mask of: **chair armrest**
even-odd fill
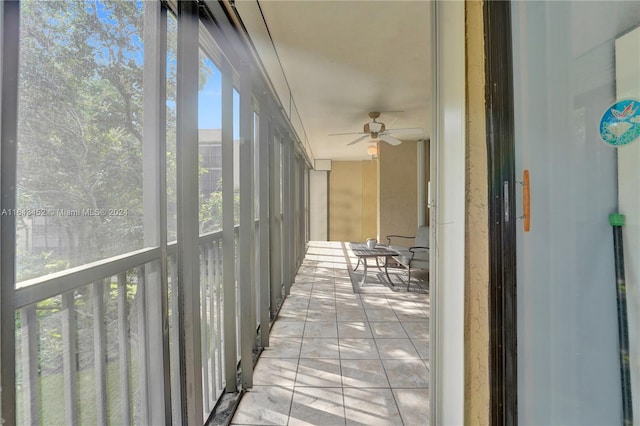
[[[391,246],[391,238],[396,238],[411,239],[415,239],[415,236],[411,236],[393,235],[388,235],[387,237],[386,235],[387,243],[388,241],[387,245]]]
[[[410,251],[415,253],[416,252],[422,252],[429,251],[429,247],[417,246],[412,246],[414,247],[410,247],[409,250]]]
[[[419,246],[414,246],[407,249],[412,253],[411,257],[412,261],[416,253],[429,253],[429,247]]]

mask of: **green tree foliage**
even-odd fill
[[[30,249],[28,242],[19,242],[19,281],[140,248],[143,244],[142,176],[143,66],[144,51],[143,38],[144,2],[115,0],[54,1],[26,0],[21,3],[21,27],[19,101],[18,206],[27,209],[48,209],[48,224],[59,226],[67,245],[63,250],[42,253]],[[169,16],[167,46],[167,202],[175,207],[176,127],[175,121],[177,21]],[[126,215],[70,216],[67,212],[84,209],[107,212],[111,209],[126,209]],[[199,86],[203,87],[214,71],[201,54]],[[18,224],[24,240],[29,230],[26,218],[20,218]],[[168,221],[175,223],[175,216]]]
[[[120,1],[99,2],[26,0],[21,5],[21,26],[18,181],[19,203],[20,208],[48,209],[48,220],[64,229],[68,243],[68,258],[60,266],[73,266],[140,247],[142,243],[142,61],[143,54],[142,35],[143,6],[140,2]],[[83,214],[75,216],[61,212],[125,208],[128,215],[117,217],[102,214],[93,216]],[[38,275],[50,271],[36,268],[25,274]]]

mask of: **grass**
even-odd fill
[[[66,425],[64,385],[64,378],[62,373],[44,375],[39,377],[39,399],[40,415],[39,424],[49,426]],[[85,425],[93,425],[98,424],[97,417],[97,408],[95,384],[95,369],[91,368],[76,372],[77,400],[77,416],[78,424]],[[120,365],[119,361],[106,363],[107,411],[107,418],[108,424],[118,425],[122,424],[120,373],[119,371]],[[139,380],[136,374],[131,373],[137,370],[137,363],[133,357],[129,368],[130,390],[132,394],[128,398],[131,403],[131,417],[132,423],[134,419],[135,404],[133,395],[138,387]],[[19,392],[17,396],[17,425],[25,425],[24,408],[24,395]]]

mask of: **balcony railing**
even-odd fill
[[[16,291],[16,362],[17,368],[16,393],[19,424],[149,424],[152,391],[150,376],[170,374],[171,386],[171,401],[174,423],[180,424],[180,392],[178,294],[176,242],[167,245],[167,276],[170,371],[158,370],[162,365],[153,336],[162,336],[161,313],[156,303],[161,291],[161,248],[148,248],[20,283]],[[199,236],[200,269],[200,307],[202,362],[203,410],[208,415],[225,389],[226,368],[237,370],[237,365],[225,365],[224,354],[225,349],[222,257],[222,230]],[[240,308],[235,308],[237,353],[240,360]],[[235,266],[237,270],[239,226],[235,226]],[[256,220],[256,230],[261,224]],[[259,319],[260,305],[256,311]]]

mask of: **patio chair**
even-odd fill
[[[429,271],[429,226],[419,226],[415,236],[389,235],[386,237],[389,247],[400,253],[393,258],[397,263],[408,270],[407,291],[410,289],[411,269],[420,269]],[[393,242],[394,238],[397,242],[402,239],[413,240],[413,245],[409,247],[394,245]]]

